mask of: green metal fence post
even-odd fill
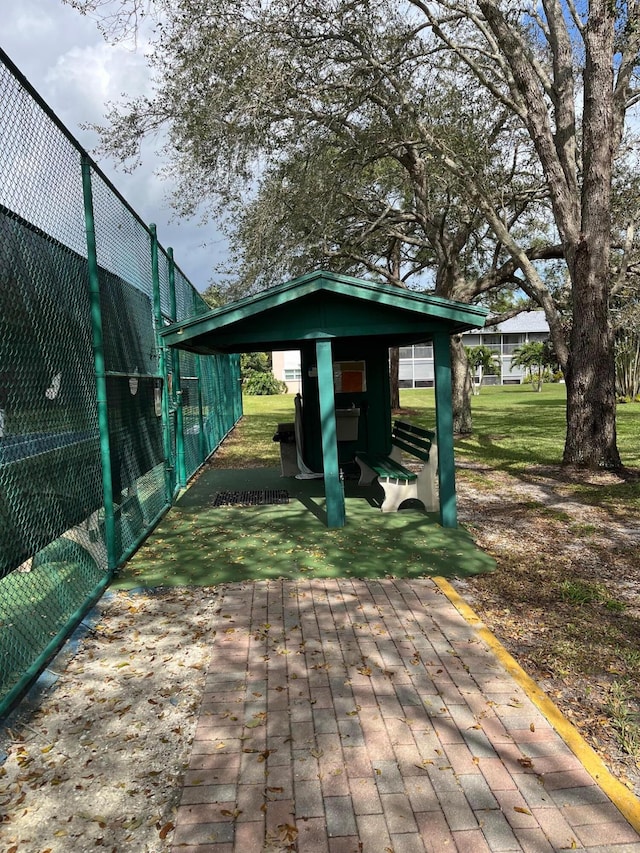
[[[438,465],[440,508],[440,522],[443,527],[457,528],[457,516],[453,430],[453,421],[451,381],[450,339],[448,335],[440,333],[433,336],[435,380],[436,422],[436,430],[438,450]]]
[[[160,292],[157,230],[156,225],[152,223],[149,227],[151,238],[151,249],[154,319],[159,363],[158,370],[162,382],[161,395],[161,410],[163,442],[166,497],[169,503],[173,499],[174,470],[171,441],[168,378],[166,348],[160,335],[163,323]]]
[[[107,386],[106,379],[99,274],[98,267],[93,202],[91,164],[88,156],[83,154],[81,158],[88,271],[92,336],[97,398],[97,409],[100,444],[101,463],[105,517],[105,541],[109,573],[114,571],[118,561],[118,552],[114,511],[110,445],[109,436]]]
[[[185,488],[187,479],[184,438],[184,415],[180,371],[180,354],[177,348],[172,348],[173,384],[176,402],[176,458],[177,484],[178,488]],[[167,250],[169,262],[169,288],[171,320],[177,321],[177,307],[175,277],[175,266],[173,250],[170,246]]]

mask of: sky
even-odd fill
[[[169,185],[154,174],[158,164],[153,141],[145,144],[143,164],[132,173],[125,173],[114,161],[101,159],[93,153],[98,141],[97,133],[80,127],[85,123],[101,123],[104,118],[106,102],[118,100],[124,92],[133,96],[149,90],[149,77],[142,51],[123,45],[113,46],[105,42],[94,21],[58,0],[0,0],[1,25],[0,45],[43,99],[53,110],[85,149],[89,151],[103,171],[145,223],[156,222],[160,244],[173,247],[177,264],[201,292],[214,278],[213,267],[225,259],[227,251],[226,241],[211,222],[202,226],[197,219],[177,220],[169,202]]]

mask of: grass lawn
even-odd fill
[[[565,411],[566,397],[564,384],[548,384],[537,394],[529,385],[485,387],[472,401],[474,431],[472,436],[458,438],[455,443],[456,461],[517,475],[529,466],[556,466],[561,464],[566,430]],[[640,484],[632,480],[609,485],[574,484],[570,491],[582,501],[612,508],[620,507],[640,511]],[[627,468],[640,470],[640,404],[619,404],[617,411],[617,430],[618,446],[623,463]],[[401,392],[401,405],[411,420],[421,425],[433,425],[435,418],[434,393],[432,389],[406,389]],[[482,476],[466,470],[463,476],[475,479],[481,486]]]
[[[540,393],[534,392],[529,385],[485,387],[472,401],[474,432],[473,436],[456,439],[456,459],[514,472],[530,465],[557,465],[561,463],[566,429],[565,413],[566,397],[564,384],[546,384]],[[244,397],[244,410],[247,417],[242,440],[225,447],[227,467],[259,467],[279,464],[279,446],[271,441],[276,424],[294,420],[294,399],[292,394],[273,397]],[[617,413],[618,444],[623,463],[630,468],[640,468],[640,404],[620,404]],[[401,397],[402,416],[419,425],[432,429],[435,421],[434,389],[402,389]]]
[[[484,387],[479,395],[473,398],[472,405],[474,432],[473,436],[456,440],[456,453],[458,458],[505,470],[515,471],[531,464],[556,465],[561,463],[566,429],[565,411],[566,403],[565,385],[561,384],[546,384],[540,393],[533,392],[530,385],[498,386]],[[640,468],[640,404],[620,404],[617,411],[618,444],[623,462],[627,467]],[[434,393],[432,389],[406,389],[401,392],[401,405],[411,413],[411,418],[421,425],[433,424],[435,419]]]

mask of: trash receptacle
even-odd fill
[[[295,423],[282,423],[277,425],[277,430],[273,437],[273,441],[280,444],[281,474],[284,477],[295,477],[300,473],[297,461],[297,453],[295,431]]]
[[[358,437],[360,408],[353,407],[349,409],[335,409],[336,420],[337,441],[357,441]]]

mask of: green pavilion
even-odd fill
[[[345,522],[345,502],[340,470],[351,463],[357,450],[371,454],[387,454],[391,443],[392,421],[389,381],[389,348],[431,341],[434,349],[439,512],[442,527],[457,527],[449,336],[483,326],[488,312],[484,308],[325,271],[317,271],[249,297],[166,327],[161,333],[166,345],[201,354],[254,352],[299,349],[301,354],[303,418],[302,433],[306,464],[323,475],[328,527],[342,527]]]

